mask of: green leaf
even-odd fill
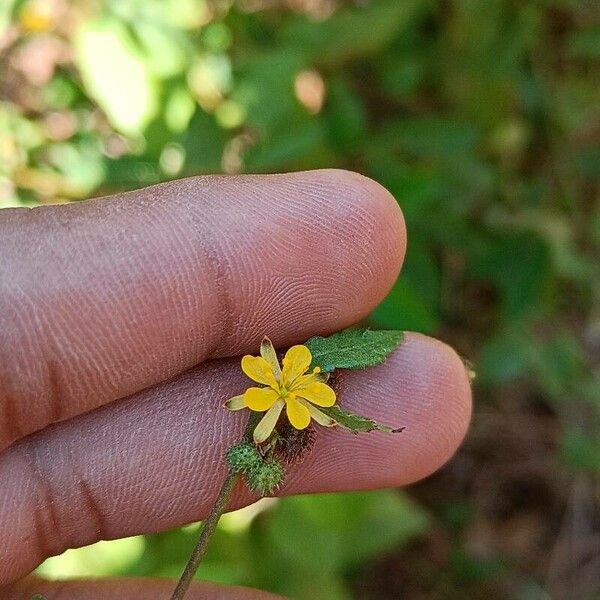
[[[525,375],[528,370],[527,338],[523,335],[523,331],[521,327],[516,330],[508,330],[496,336],[490,336],[482,346],[481,354],[477,362],[478,368],[478,374],[483,382],[490,384],[499,384],[509,382]]]
[[[418,157],[456,159],[457,155],[461,157],[472,155],[480,142],[482,135],[481,130],[472,123],[459,120],[451,120],[438,117],[414,117],[391,120],[387,122],[380,135],[380,142],[391,148],[395,148],[407,155]]]
[[[418,0],[405,0],[401,2],[394,0],[381,0],[364,7],[338,10],[331,18],[316,22],[304,16],[289,20],[287,25],[282,28],[283,43],[287,46],[301,46],[312,62],[316,62],[330,69],[337,67],[346,62],[374,55],[380,52],[396,38],[402,34],[409,23],[423,8],[423,3]]]
[[[431,334],[437,329],[439,320],[437,307],[432,305],[438,298],[432,298],[425,300],[422,293],[408,278],[405,272],[394,286],[391,292],[369,317],[369,322],[375,326],[384,327],[393,327],[401,325],[408,330]],[[424,280],[416,280],[417,285],[423,286]]]
[[[293,594],[289,587],[291,574],[304,575],[306,585],[316,577],[323,580],[323,575],[353,572],[367,561],[406,544],[416,536],[428,530],[429,521],[426,512],[405,495],[394,490],[358,493],[308,495],[282,498],[264,524],[267,546],[262,552],[258,552],[259,559],[255,568],[267,572],[275,578],[277,587],[268,587],[272,591],[277,591],[290,597],[317,600],[329,600],[332,596],[320,593],[321,588],[307,590],[303,595]],[[266,553],[270,553],[268,562],[264,557]],[[343,598],[353,597],[347,593]]]
[[[140,134],[155,114],[158,102],[158,88],[145,58],[125,25],[113,18],[106,17],[85,23],[78,32],[75,41],[75,56],[86,90],[104,111],[114,127],[126,134],[133,135]]]
[[[579,429],[572,429],[566,432],[562,441],[562,454],[564,459],[573,470],[580,471],[587,471],[593,473],[600,473],[600,444],[595,437]]]
[[[367,115],[363,100],[345,78],[340,77],[329,82],[326,109],[326,115],[328,127],[328,133],[331,143],[338,149],[346,152],[350,144],[360,144],[366,133],[367,127]]]
[[[544,288],[549,276],[552,264],[550,251],[546,241],[539,236],[529,232],[517,232],[494,237],[490,235],[486,241],[487,247],[482,250],[479,255],[473,258],[468,269],[468,275],[473,278],[478,278],[491,283],[499,290],[502,296],[504,315],[512,321],[526,314],[538,311]]]
[[[330,407],[319,407],[319,409],[331,418],[335,420],[338,425],[355,433],[378,431],[388,433],[398,433],[402,431],[404,427],[395,428],[378,424],[375,420],[351,412],[341,408],[337,405]]]
[[[592,60],[600,58],[600,27],[593,27],[583,31],[576,31],[571,34],[568,45],[570,54],[575,57],[585,59],[592,59]]]
[[[360,369],[376,365],[384,362],[388,355],[399,346],[403,339],[404,335],[402,331],[384,330],[377,331],[361,328],[345,329],[328,337],[312,337],[305,344],[311,352],[312,358],[311,368],[318,367],[325,372],[332,372],[335,368]]]

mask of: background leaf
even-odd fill
[[[105,112],[113,125],[124,133],[133,134],[144,128],[155,114],[157,108],[158,92],[157,85],[151,74],[149,66],[130,33],[124,25],[115,19],[106,17],[85,24],[77,34],[75,45],[77,63],[87,90]]]

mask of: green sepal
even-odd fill
[[[378,431],[388,433],[398,433],[404,430],[404,427],[396,428],[379,424],[374,420],[351,412],[344,409],[337,405],[330,407],[319,407],[320,410],[336,421],[337,425],[355,433]]]
[[[305,344],[311,352],[312,358],[310,369],[318,367],[325,372],[333,372],[336,368],[353,369],[360,369],[377,365],[385,361],[388,355],[396,349],[404,339],[404,332],[392,330],[373,330],[362,328],[351,328],[336,333],[327,337],[316,336],[309,339]]]

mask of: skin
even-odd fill
[[[282,175],[190,178],[125,194],[70,205],[0,211],[0,533],[0,597],[10,600],[29,598],[35,592],[54,599],[165,598],[172,589],[172,582],[141,580],[52,583],[26,578],[47,557],[100,540],[160,531],[204,518],[224,476],[223,452],[242,432],[247,414],[223,411],[222,402],[250,385],[239,369],[239,354],[257,353],[262,336],[267,334],[279,348],[347,327],[365,317],[383,299],[399,273],[406,246],[405,224],[395,199],[377,183],[354,173],[329,170]],[[401,434],[352,435],[338,430],[320,430],[313,451],[304,463],[290,469],[279,495],[403,486],[431,474],[452,456],[468,429],[472,394],[463,364],[452,348],[425,336],[411,334],[382,366],[345,374],[341,402],[350,409],[407,429]],[[190,598],[268,599],[272,594],[198,583]],[[239,485],[230,508],[247,505],[254,499]]]

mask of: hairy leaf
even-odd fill
[[[354,369],[361,369],[382,363],[391,352],[397,348],[402,341],[404,336],[401,331],[386,330],[376,331],[365,329],[353,329],[344,330],[327,337],[314,337],[305,342],[313,357],[311,368],[318,367],[325,372],[331,372],[337,368]]]
[[[378,424],[375,420],[356,414],[341,408],[337,405],[330,407],[319,407],[320,410],[336,421],[338,425],[355,433],[364,432],[379,431],[387,433],[397,433],[402,431],[405,427],[395,428]]]

